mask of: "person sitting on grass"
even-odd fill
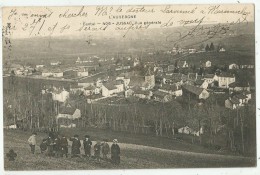
[[[104,140],[102,144],[102,150],[101,148],[103,157],[104,160],[107,160],[107,156],[110,151],[110,148],[108,143],[106,142],[109,140],[105,139]]]
[[[71,155],[72,159],[74,157],[80,157],[79,154],[80,156],[80,151],[81,143],[79,139],[79,136],[78,135],[74,135],[74,137],[72,137],[71,136],[70,141],[72,141],[72,148],[71,152],[72,156]]]
[[[9,160],[10,161],[14,161],[17,156],[17,152],[16,154],[13,149],[10,149],[8,153],[6,155]]]
[[[97,142],[94,146],[94,156],[97,161],[100,162],[100,155],[101,147],[101,143],[102,142],[98,141]]]
[[[36,138],[37,133],[33,132],[31,136],[29,137],[28,142],[31,149],[31,153],[34,154],[35,152]]]

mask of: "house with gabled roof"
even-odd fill
[[[215,74],[208,74],[204,75],[202,79],[204,80],[209,84],[213,83],[214,81],[218,81],[218,76]]]
[[[153,96],[152,97],[155,101],[164,102],[168,102],[172,100],[172,95],[168,93],[157,90],[158,91],[153,92]]]
[[[163,80],[163,82],[162,80],[163,84],[169,84],[171,85],[176,84],[180,85],[183,84],[182,75],[183,74],[177,74],[173,73],[173,75],[164,75],[162,76]]]
[[[112,94],[116,94],[124,91],[124,81],[122,80],[115,80],[105,83],[103,83],[101,87],[102,92],[102,96],[106,96],[104,97],[111,96]]]
[[[173,95],[177,97],[178,96],[182,96],[182,88],[178,85],[173,85],[163,84],[158,90],[162,92],[163,92]]]
[[[67,126],[72,124],[73,122],[73,120],[81,118],[81,113],[80,109],[78,109],[69,103],[68,104],[64,104],[66,105],[60,107],[58,114],[56,117],[56,122],[58,125],[62,125]]]
[[[85,87],[84,88],[84,95],[87,96],[95,94],[100,94],[101,89],[96,87],[92,85],[89,86]]]
[[[207,99],[209,96],[209,92],[206,90],[202,88],[190,85],[184,85],[182,86],[183,96],[190,98],[199,99]]]
[[[211,67],[211,63],[212,65],[211,60],[210,62],[209,60],[205,62],[203,66],[207,68]]]
[[[42,77],[48,77],[53,76],[53,72],[52,71],[48,69],[44,69],[43,71],[42,69]]]
[[[126,86],[127,88],[130,82],[130,75],[127,73],[122,73],[116,77],[116,80],[123,80],[125,88]]]
[[[128,83],[129,88],[134,88],[136,86],[141,86],[139,87],[145,86],[146,82],[145,84],[145,80],[143,76],[131,76],[130,79],[129,85]]]
[[[130,81],[128,85],[129,88],[134,88],[136,86],[140,87],[144,90],[148,90],[153,88],[155,85],[155,77],[153,73],[149,68],[148,70],[145,74],[145,76],[139,76],[141,75],[137,76],[139,75],[132,76],[130,77]]]
[[[84,77],[88,76],[88,69],[85,67],[78,67],[76,71],[77,72],[77,76],[80,77]]]
[[[101,86],[102,96],[103,96],[107,97],[117,93],[117,88],[114,84],[110,83],[105,83]]]
[[[134,89],[134,91],[133,96],[143,99],[151,99],[153,93],[152,92],[148,90]]]
[[[194,80],[194,85],[201,88],[206,89],[208,88],[208,84],[206,80],[196,80],[195,82]]]
[[[66,102],[66,101],[69,97],[69,92],[64,89],[55,89],[51,91],[52,97],[53,100],[55,101],[64,102],[62,103]]]
[[[236,109],[239,105],[239,100],[238,99],[234,97],[230,97],[229,99],[225,100],[225,107],[231,109]]]
[[[249,99],[249,96],[247,94],[241,93],[239,94],[237,94],[230,97],[226,100],[225,101],[225,107],[228,108],[233,109],[237,109],[238,107],[245,106],[245,104],[248,104],[248,102],[251,98],[251,95]]]
[[[230,93],[235,92],[244,91],[248,91],[249,93],[250,89],[250,86],[248,82],[244,81],[245,82],[234,82],[230,84],[229,85],[229,91]]]
[[[235,82],[235,76],[227,73],[221,73],[218,77],[218,84],[220,88],[229,88],[229,85],[234,82]]]

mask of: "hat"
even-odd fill
[[[89,135],[85,135],[85,138],[90,138],[90,136]]]
[[[115,139],[114,138],[113,143],[118,143],[118,141],[119,140]]]
[[[75,134],[74,137],[79,137],[79,135]]]
[[[31,133],[34,135],[37,135],[37,133],[35,132]]]

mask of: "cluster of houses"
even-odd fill
[[[49,77],[62,78],[60,77],[66,78],[83,77],[88,76],[88,69],[85,67],[76,67],[74,68],[68,68],[70,69],[66,68],[67,69],[57,68],[53,69],[53,68],[48,69],[46,68],[41,70],[42,74],[41,73],[42,77]]]
[[[180,60],[174,65],[167,65],[166,68],[152,62],[148,62],[144,64],[145,71],[144,75],[129,70],[132,65],[134,67],[141,63],[138,58],[130,59],[124,59],[116,64],[116,70],[126,70],[116,76],[112,77],[102,74],[93,77],[89,77],[87,68],[80,66],[64,70],[56,69],[44,69],[44,67],[36,67],[43,69],[42,74],[43,77],[65,77],[69,78],[76,77],[83,77],[82,80],[79,80],[76,85],[71,85],[68,93],[74,94],[79,93],[84,94],[89,101],[96,101],[100,99],[107,98],[120,95],[126,98],[133,96],[142,99],[152,100],[162,102],[168,102],[181,96],[193,99],[207,99],[212,92],[217,94],[226,92],[220,90],[228,89],[231,95],[234,92],[244,94],[231,97],[225,101],[225,106],[231,109],[235,109],[239,106],[242,106],[249,101],[251,97],[249,84],[243,84],[236,82],[236,77],[232,74],[223,72],[219,74],[210,74],[200,75],[197,73],[189,73],[185,74],[181,73],[173,73],[176,68],[180,69],[189,67],[188,62]],[[207,68],[211,67],[212,65],[211,61],[205,61],[202,65]],[[229,69],[236,69],[241,68],[235,64],[229,65]],[[77,64],[83,63],[79,57],[76,61]],[[248,97],[245,99],[240,99],[243,97]],[[252,68],[248,65],[246,66]]]
[[[29,66],[25,66],[18,64],[11,64],[9,68],[5,67],[3,69],[4,72],[6,72],[17,75],[25,76],[32,75],[35,70],[33,67]]]
[[[17,65],[12,68],[15,74],[20,75],[28,75],[35,70],[41,72],[42,77],[48,77],[74,79],[75,83],[71,85],[69,89],[57,88],[46,88],[42,90],[42,93],[51,93],[53,100],[63,103],[65,103],[71,94],[79,94],[84,95],[89,102],[97,101],[101,99],[108,98],[115,96],[120,96],[126,98],[132,97],[166,103],[177,98],[185,98],[197,100],[205,100],[210,97],[211,92],[215,94],[229,92],[229,97],[224,101],[225,107],[233,110],[246,105],[251,100],[250,84],[236,81],[236,77],[232,74],[226,72],[222,72],[218,74],[204,74],[200,75],[197,73],[175,73],[174,69],[182,69],[189,68],[189,65],[187,61],[181,60],[173,65],[169,64],[164,66],[151,62],[144,62],[144,74],[130,68],[140,65],[140,62],[138,58],[133,58],[123,59],[115,63],[115,71],[117,71],[117,75],[109,77],[107,74],[101,74],[94,76],[89,76],[88,68],[79,64],[87,62],[78,58],[75,63],[78,64],[74,67],[66,68],[60,68],[61,61],[53,62],[49,66],[41,65],[36,65],[35,68],[28,67]],[[229,65],[229,69],[249,69],[254,68],[254,65],[238,65],[234,63]],[[204,67],[209,69],[212,65],[211,61],[207,61],[200,64]],[[189,52],[196,52],[193,50],[189,50]],[[176,48],[174,51],[177,52]],[[73,78],[78,77],[78,79]]]
[[[167,53],[174,54],[190,54],[197,53],[206,52],[206,49],[205,48],[201,49],[189,48],[187,48],[173,47],[172,50],[167,51]],[[221,47],[218,49],[218,52],[225,52],[226,50],[225,48]]]

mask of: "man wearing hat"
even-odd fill
[[[120,162],[120,147],[119,147],[117,139],[115,139],[114,138],[113,143],[111,147],[111,160],[112,164],[114,164],[118,165]]]
[[[34,131],[30,137],[29,136],[28,142],[31,149],[31,153],[34,154],[35,152],[36,139],[36,135],[37,135]]]
[[[72,148],[71,152],[72,156],[71,155],[72,159],[74,157],[79,157],[80,151],[81,143],[79,139],[79,136],[78,135],[74,135],[74,137],[70,138],[70,141],[72,141]]]
[[[92,141],[90,140],[90,136],[89,135],[85,135],[84,141],[83,142],[85,154],[86,155],[84,156],[91,157],[91,149]]]

